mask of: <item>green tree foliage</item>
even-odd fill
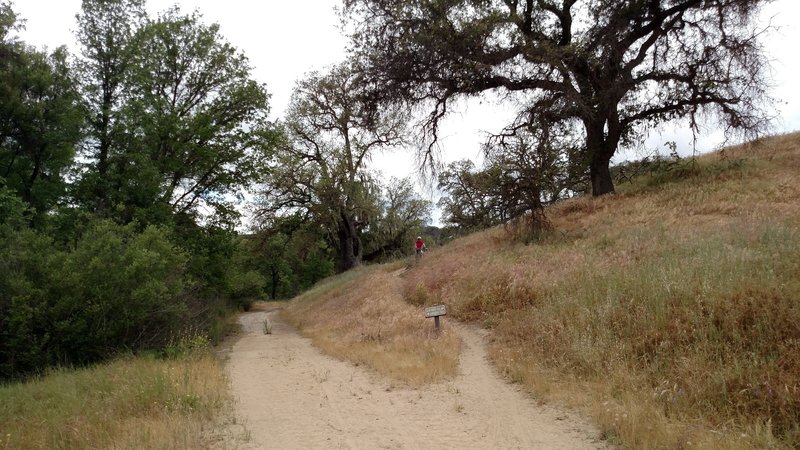
[[[365,234],[365,244],[366,252],[363,258],[368,261],[397,257],[413,254],[415,237],[423,233],[424,226],[429,223],[432,206],[431,202],[423,199],[416,193],[412,181],[408,178],[400,179],[392,178],[383,189],[378,214],[369,226]]]
[[[120,349],[150,348],[155,344],[164,344],[170,336],[166,334],[182,321],[188,311],[180,298],[186,254],[170,242],[168,231],[151,226],[139,233],[133,225],[121,226],[105,220],[94,225],[82,238],[76,247],[66,255],[61,276],[53,280],[52,298],[59,300],[52,307],[50,318],[61,351],[73,362],[83,363],[98,360]]]
[[[0,2],[0,223],[0,379],[35,373],[51,366],[92,363],[124,351],[162,349],[187,329],[216,338],[223,334],[219,319],[228,306],[243,304],[263,294],[266,278],[253,264],[251,250],[235,231],[239,213],[235,209],[241,189],[255,180],[277,135],[266,120],[268,96],[263,86],[251,80],[247,59],[223,40],[216,25],[203,25],[199,14],[183,15],[175,8],[153,21],[145,15],[143,0],[85,0],[77,21],[81,58],[72,67],[63,48],[47,56],[10,37],[19,24],[9,4]],[[81,158],[76,158],[75,143],[81,143]]]
[[[124,111],[129,147],[119,164],[118,170],[131,185],[123,188],[132,198],[126,199],[126,204],[135,204],[134,200],[147,195],[147,202],[165,204],[176,214],[196,214],[200,206],[209,207],[217,218],[235,215],[231,195],[258,179],[272,132],[266,118],[268,111],[268,96],[265,87],[250,78],[251,68],[246,57],[221,38],[218,25],[203,25],[200,14],[182,15],[178,9],[171,9],[155,21],[149,23],[140,30],[134,42],[137,48],[130,80],[130,100]]]
[[[251,255],[251,266],[258,267],[266,281],[266,291],[271,299],[290,298],[309,288],[318,281],[335,273],[334,256],[318,226],[312,222],[307,222],[298,214],[275,218],[268,226],[260,230],[247,240]]]
[[[225,286],[227,295],[237,302],[241,309],[248,310],[253,299],[260,298],[264,296],[267,281],[265,277],[252,262],[252,254],[248,246],[248,241],[244,239],[238,239],[236,251],[229,262],[225,278]]]
[[[80,183],[79,196],[83,204],[120,223],[163,224],[172,227],[181,247],[189,253],[186,291],[191,294],[196,320],[204,327],[222,309],[220,299],[232,298],[235,303],[259,293],[261,282],[254,272],[231,262],[239,252],[235,229],[240,215],[236,205],[242,198],[241,191],[259,177],[269,151],[277,135],[267,120],[268,96],[264,86],[251,79],[251,68],[246,57],[223,39],[216,24],[205,25],[199,13],[184,14],[177,8],[171,8],[154,20],[143,14],[143,3],[135,0],[115,0],[108,2],[85,2],[78,35],[84,47],[85,83],[87,96],[93,95],[97,120],[91,140],[90,163]]]
[[[298,83],[292,97],[285,123],[288,141],[277,149],[272,168],[266,181],[261,203],[261,216],[267,220],[282,213],[299,210],[326,230],[331,244],[337,250],[340,271],[346,270],[361,264],[364,252],[361,236],[364,228],[375,214],[378,199],[375,179],[367,172],[367,163],[376,152],[402,144],[407,116],[398,108],[375,109],[360,96],[359,89],[362,81],[351,67],[340,64],[325,75],[315,73]]]
[[[344,12],[352,29],[353,57],[364,66],[365,77],[372,85],[375,97],[390,103],[404,102],[429,107],[426,129],[432,142],[436,142],[439,123],[455,100],[493,91],[505,95],[519,106],[517,119],[506,129],[506,135],[525,128],[554,129],[555,133],[535,136],[559,141],[559,137],[580,136],[580,152],[575,156],[589,174],[593,195],[602,195],[614,190],[608,163],[620,147],[634,146],[649,129],[666,121],[685,118],[695,130],[701,116],[718,118],[727,129],[754,132],[765,126],[763,73],[767,66],[758,37],[761,31],[756,21],[760,7],[770,0],[528,0],[346,0]],[[552,144],[563,151],[570,148]]]
[[[214,313],[225,306],[219,300],[229,298],[237,309],[246,309],[251,302],[262,295],[265,282],[251,259],[247,241],[232,228],[210,225],[200,226],[190,222],[176,226],[177,239],[190,256],[186,269],[187,280],[185,289],[191,298],[192,306],[198,326],[203,329],[204,321],[215,320]]]
[[[582,164],[577,164],[579,150],[577,144],[570,147],[562,140],[560,148],[553,148],[553,141],[545,136],[553,129],[534,129],[529,127],[491,140],[485,147],[486,155],[485,167],[478,171],[471,161],[464,160],[451,163],[439,176],[438,188],[447,193],[439,202],[445,221],[464,231],[471,231],[509,222],[514,219],[525,217],[532,233],[548,226],[543,206],[585,190],[586,171]]]
[[[43,366],[47,362],[42,353],[48,342],[46,334],[38,332],[38,325],[35,320],[37,312],[46,301],[42,288],[43,274],[48,272],[49,262],[49,241],[41,238],[27,226],[25,203],[10,188],[0,185],[0,274],[0,325],[0,377],[6,377],[18,367],[24,370]]]
[[[90,112],[89,131],[85,144],[84,156],[89,160],[80,184],[80,197],[83,202],[102,214],[106,214],[111,205],[110,196],[113,192],[115,179],[110,171],[112,156],[123,153],[124,140],[120,117],[136,47],[131,44],[136,34],[146,21],[145,0],[83,0],[81,10],[77,17],[78,25],[76,36],[81,49],[81,58],[78,63],[83,96]]]
[[[84,117],[79,96],[67,62],[67,55],[63,47],[48,55],[11,38],[9,34],[16,26],[16,17],[8,5],[0,3],[0,101],[0,175],[11,188],[40,215],[49,210],[64,194],[66,184],[64,180],[65,171],[72,165],[76,144],[79,140]]]
[[[224,40],[217,25],[204,25],[198,12],[183,16],[178,8],[171,9],[153,21],[143,14],[143,2],[136,0],[95,1],[87,0],[79,20],[79,40],[83,46],[84,90],[93,110],[92,134],[88,156],[91,161],[82,184],[81,196],[103,214],[125,223],[135,220],[145,223],[165,223],[175,214],[197,217],[201,208],[217,220],[231,225],[239,218],[234,207],[237,191],[257,179],[275,134],[267,121],[268,95],[264,86],[251,80],[248,59]]]
[[[183,323],[188,313],[181,295],[186,255],[171,243],[167,231],[152,226],[139,233],[133,225],[123,226],[106,221],[94,222],[74,247],[60,250],[47,235],[14,223],[19,221],[21,202],[8,195],[7,190],[0,198],[3,210],[12,212],[0,226],[0,251],[4,275],[0,283],[0,377],[10,377],[37,371],[55,364],[85,364],[111,356],[123,349],[157,348],[168,341],[171,332]]]
[[[509,219],[499,204],[499,196],[496,187],[496,181],[499,175],[497,166],[478,171],[471,160],[461,160],[449,164],[446,169],[440,172],[438,178],[438,188],[447,194],[439,200],[438,205],[442,211],[442,219],[444,223],[453,225],[465,232],[483,229],[495,225],[504,223]]]

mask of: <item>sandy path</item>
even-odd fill
[[[233,346],[227,366],[236,400],[236,413],[250,433],[251,439],[245,448],[304,449],[308,448],[399,449],[446,448],[461,449],[515,448],[558,449],[607,448],[590,427],[571,416],[538,406],[515,388],[496,376],[486,360],[486,349],[479,331],[458,327],[465,344],[460,363],[460,373],[454,380],[418,389],[397,387],[362,368],[323,355],[273,312],[252,312],[240,317],[245,335]],[[268,316],[273,326],[271,335],[263,335],[263,320]],[[454,326],[446,321],[442,326]]]

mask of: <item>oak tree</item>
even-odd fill
[[[442,222],[456,227],[461,231],[474,231],[503,223],[509,219],[499,205],[499,197],[495,192],[496,181],[499,176],[496,169],[490,167],[483,170],[477,170],[474,163],[469,160],[460,160],[451,163],[438,174],[438,188],[444,193],[437,204],[442,211]]]
[[[237,216],[234,206],[236,194],[258,178],[273,136],[272,124],[267,120],[269,109],[267,87],[251,78],[251,67],[247,58],[220,35],[218,24],[205,25],[199,12],[184,14],[177,8],[172,8],[142,27],[135,37],[136,50],[129,73],[127,101],[122,111],[125,128],[125,153],[117,165],[120,176],[134,191],[125,201],[132,204],[144,202],[142,206],[152,203],[163,205],[174,214],[199,215],[200,209],[222,221],[226,216]]]
[[[636,144],[650,128],[669,120],[686,119],[695,130],[703,117],[717,118],[727,130],[753,131],[765,126],[766,118],[761,102],[765,97],[764,70],[766,63],[759,40],[758,11],[767,0],[345,0],[344,14],[352,30],[352,56],[366,67],[365,76],[372,84],[375,98],[388,102],[406,102],[429,107],[425,128],[431,143],[436,143],[439,123],[455,100],[493,91],[509,98],[519,107],[517,119],[506,128],[505,135],[527,127],[545,128],[559,126],[582,138],[582,149],[578,157],[587,167],[594,196],[615,190],[608,165],[619,148]]]
[[[269,96],[264,85],[252,80],[249,60],[225,40],[216,24],[205,25],[199,12],[184,15],[176,6],[153,19],[144,14],[144,0],[84,0],[77,33],[82,49],[80,64],[85,97],[92,111],[86,157],[88,163],[79,183],[79,198],[98,212],[123,222],[164,223],[176,214],[197,221],[209,219],[227,226],[239,219],[235,206],[241,189],[256,180],[274,133],[267,119]]]
[[[410,178],[397,179],[392,177],[386,185],[381,186],[381,193],[378,206],[378,212],[365,234],[365,252],[364,259],[370,261],[413,254],[415,236],[422,234],[425,225],[429,224],[432,207],[431,202],[420,197],[416,191]]]
[[[262,196],[260,216],[267,217],[287,212],[301,211],[306,218],[316,220],[328,233],[329,239],[339,256],[339,269],[343,271],[361,264],[364,252],[360,233],[375,214],[378,191],[376,181],[367,169],[368,161],[377,152],[403,143],[406,117],[402,110],[397,108],[376,109],[364,102],[358,91],[363,82],[352,68],[345,63],[334,67],[328,74],[313,73],[298,83],[293,93],[284,124],[288,142],[278,147]]]

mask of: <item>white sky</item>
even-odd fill
[[[187,13],[198,8],[206,21],[219,23],[222,35],[232,44],[246,54],[254,67],[253,77],[265,83],[272,96],[272,117],[280,117],[287,104],[295,81],[311,70],[320,70],[343,59],[346,41],[338,29],[339,21],[335,9],[341,0],[268,0],[257,2],[250,0],[148,0],[148,10],[154,15],[177,3]],[[783,133],[800,129],[800,58],[796,54],[800,39],[800,0],[776,0],[765,9],[763,19],[780,28],[768,36],[765,43],[773,62],[774,98],[781,102],[775,106],[780,116],[775,120],[773,133]],[[443,160],[448,162],[463,158],[480,159],[480,144],[486,131],[498,131],[512,115],[511,107],[504,107],[486,102],[472,101],[461,106],[459,113],[448,119],[443,131]],[[81,0],[15,0],[13,7],[26,22],[26,29],[20,34],[23,40],[38,47],[54,48],[65,44],[74,51],[75,14],[80,10]],[[401,177],[414,174],[416,167],[411,151],[397,151],[390,154],[380,155],[374,159],[375,166],[387,175]],[[677,126],[664,130],[661,135],[654,135],[645,143],[649,148],[662,147],[664,142],[675,141],[684,154],[691,153],[692,143],[691,135],[685,127]],[[720,133],[710,130],[698,143],[698,151],[715,149],[721,142]]]

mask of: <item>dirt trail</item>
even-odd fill
[[[480,331],[459,326],[458,330],[465,344],[461,358],[459,375],[453,380],[418,389],[397,387],[362,368],[323,355],[274,312],[251,312],[240,317],[245,335],[232,348],[227,367],[236,400],[236,413],[250,433],[250,440],[244,448],[307,449],[380,449],[452,448],[457,449],[558,449],[607,448],[590,426],[567,414],[536,405],[513,386],[504,382],[493,372],[486,359],[486,350]],[[268,316],[272,326],[272,335],[263,334],[263,322]],[[449,322],[444,322],[443,326],[455,326]]]

